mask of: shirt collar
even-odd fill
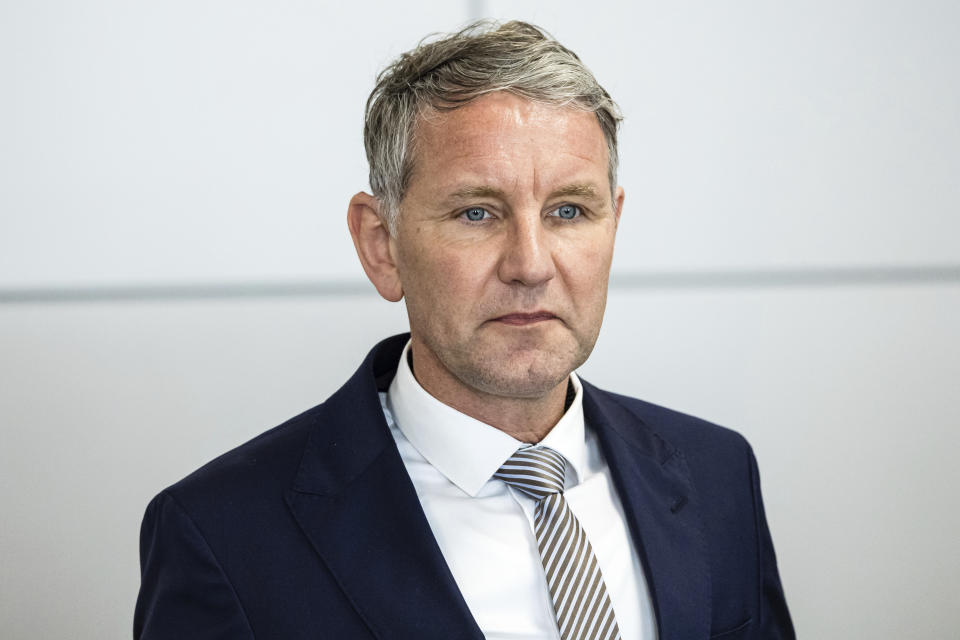
[[[387,399],[388,407],[398,428],[418,452],[450,481],[470,496],[475,497],[500,466],[518,449],[527,445],[500,430],[473,418],[443,403],[432,396],[419,384],[409,366],[408,357],[410,346],[409,341],[402,353],[396,374],[390,386]],[[565,413],[540,444],[551,448],[565,457],[574,474],[567,474],[567,487],[577,483],[585,469],[586,459],[585,431],[582,404],[582,386],[576,375],[571,372],[570,381],[575,393],[574,399]]]

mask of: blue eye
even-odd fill
[[[462,214],[467,220],[476,222],[481,221],[488,217],[490,217],[488,211],[484,209],[479,207],[474,207],[466,210]]]
[[[555,210],[554,212],[556,216],[566,220],[571,220],[583,214],[579,206],[566,204],[568,205],[562,205]]]

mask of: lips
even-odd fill
[[[550,320],[557,319],[557,316],[552,313],[544,311],[537,311],[529,313],[513,313],[495,318],[495,321],[510,325],[517,325],[519,326],[533,324]]]

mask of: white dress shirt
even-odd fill
[[[418,384],[408,364],[409,343],[402,354],[396,375],[387,393],[380,393],[385,416],[437,542],[470,611],[488,640],[559,639],[556,620],[533,529],[535,501],[491,476],[524,443],[437,400]],[[634,548],[622,508],[594,434],[585,429],[582,405],[582,386],[574,373],[569,378],[577,394],[567,411],[540,444],[559,452],[568,460],[564,497],[586,532],[595,553],[624,640],[655,640],[656,632],[652,603],[638,556]]]

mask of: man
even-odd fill
[[[135,638],[631,638],[671,640],[793,637],[763,510],[755,461],[747,443],[737,434],[684,415],[592,387],[573,373],[587,358],[600,331],[613,248],[625,192],[616,183],[618,111],[613,102],[575,55],[531,25],[513,22],[496,28],[483,23],[409,51],[382,73],[367,106],[365,136],[373,194],[358,193],[349,204],[348,223],[364,271],[384,299],[406,302],[411,332],[376,345],[352,379],[324,403],[214,461],[157,496],[147,510],[142,530],[142,585],[135,616]]]

